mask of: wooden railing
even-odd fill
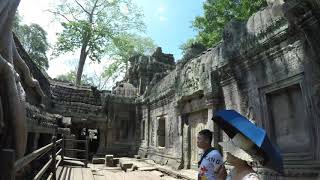
[[[89,139],[87,135],[85,140],[67,139],[63,136],[62,141],[62,160],[74,160],[81,161],[83,162],[85,167],[87,167],[89,159]],[[85,149],[73,149],[65,148],[65,142],[66,142],[69,141],[73,143],[79,144],[80,143],[84,144]],[[70,152],[78,152],[83,153],[84,157],[82,158],[69,157],[65,157],[65,155],[67,151]]]
[[[10,149],[2,149],[1,151],[1,155],[4,159],[1,160],[1,176],[0,174],[1,180],[14,180],[18,172],[21,172],[22,169],[28,165],[33,161],[37,160],[38,158],[47,156],[49,159],[36,175],[31,179],[35,180],[38,180],[42,178],[43,180],[43,176],[46,172],[50,173],[47,179],[52,179],[56,180],[56,170],[59,165],[61,161],[56,162],[56,157],[62,152],[61,147],[58,152],[56,151],[59,146],[61,146],[62,139],[58,140],[56,140],[56,136],[53,136],[50,144],[47,145],[17,160],[15,158],[15,151]]]
[[[10,149],[4,149],[0,150],[0,172],[1,172],[0,176],[0,180],[14,180],[21,170],[32,162],[39,159],[41,157],[47,157],[49,159],[36,175],[31,179],[36,180],[44,179],[44,174],[48,175],[47,180],[56,180],[56,171],[59,165],[65,160],[65,155],[64,157],[66,151],[71,151],[82,152],[86,154],[84,159],[71,158],[71,160],[78,160],[83,161],[86,168],[88,163],[89,157],[88,158],[89,152],[89,144],[88,137],[86,137],[86,140],[81,140],[67,139],[62,136],[62,139],[57,140],[55,135],[53,136],[50,144],[40,148],[16,161],[15,156],[15,151]],[[85,143],[85,150],[77,149],[71,149],[65,148],[65,141],[69,141]],[[57,161],[57,156],[61,154],[61,158]]]

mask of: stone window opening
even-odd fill
[[[165,131],[166,127],[165,129],[166,122],[165,124],[165,119],[166,118],[162,117],[158,119],[158,127],[157,131],[158,141],[158,147],[165,147],[166,142],[165,141],[165,135],[166,135]]]

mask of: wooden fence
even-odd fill
[[[64,155],[66,151],[70,151],[81,152],[85,153],[85,159],[69,158],[71,160],[78,160],[83,161],[86,168],[88,163],[89,145],[88,137],[86,137],[86,140],[81,140],[65,139],[63,135],[61,139],[57,140],[56,136],[53,136],[50,144],[40,148],[25,156],[20,159],[16,160],[15,157],[15,151],[11,149],[4,149],[0,150],[0,172],[1,172],[0,176],[0,180],[15,180],[17,174],[21,174],[21,170],[32,162],[39,159],[41,157],[47,157],[49,159],[36,175],[31,179],[36,180],[44,179],[44,174],[48,175],[47,180],[56,180],[56,171],[58,166],[62,164],[64,160],[67,160]],[[65,141],[71,141],[79,143],[85,143],[85,149],[71,149],[65,148]],[[59,154],[61,157],[60,159],[56,159]]]

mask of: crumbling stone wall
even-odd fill
[[[97,91],[92,91],[90,87],[79,87],[71,86],[66,83],[59,82],[55,81],[51,81],[51,90],[53,111],[59,113],[63,114],[64,116],[68,116],[73,117],[72,121],[79,121],[88,119],[103,118],[101,92]]]
[[[175,68],[175,64],[174,59],[172,54],[167,54],[163,53],[161,48],[159,46],[154,53],[150,56],[138,55],[130,58],[129,61],[130,62],[130,66],[123,81],[131,84],[138,89],[139,96],[145,93],[147,86],[151,86],[152,87],[154,85],[172,70]]]

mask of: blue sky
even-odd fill
[[[203,14],[202,5],[205,0],[133,0],[143,11],[145,16],[144,18],[147,28],[145,35],[151,37],[158,46],[162,47],[163,52],[173,54],[176,60],[181,58],[181,51],[179,48],[182,43],[186,42],[186,40],[195,36],[196,32],[191,27],[191,23],[195,17]],[[53,20],[52,14],[48,13],[46,10],[56,5],[60,1],[54,0],[45,0],[41,1],[37,0],[21,0],[18,10],[20,15],[23,17],[23,22],[27,24],[36,23],[43,27],[47,31],[49,44],[50,43],[52,47],[56,41],[56,33],[62,30],[61,25]],[[49,62],[49,68],[46,72],[53,78],[61,74],[65,74],[70,71],[76,68],[78,56],[77,52],[64,55],[57,58],[50,56],[52,52],[48,52]],[[87,60],[84,70],[84,74],[91,74],[93,73],[98,74],[102,72],[105,66],[107,66],[111,61],[106,60],[101,62],[100,64],[91,63]]]
[[[203,5],[204,0],[162,0],[158,1],[154,0],[135,0],[136,4],[142,8],[144,12],[145,16],[145,22],[148,28],[146,34],[152,38],[158,46],[162,47],[164,52],[173,54],[176,60],[181,58],[181,51],[178,47],[188,39],[195,36],[196,32],[191,28],[191,22],[195,17],[203,14],[202,3]]]

